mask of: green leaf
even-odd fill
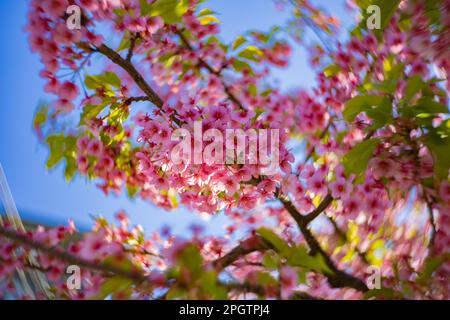
[[[216,16],[212,15],[207,15],[209,16],[204,16],[199,18],[199,21],[201,25],[207,25],[213,23],[220,23],[220,21]]]
[[[272,89],[267,89],[263,91],[262,91],[260,95],[263,97],[266,97],[270,95],[273,91]]]
[[[201,10],[197,16],[200,17],[209,15],[213,15],[217,13],[211,10],[212,9],[205,8]]]
[[[371,83],[373,82],[365,83],[363,86],[365,90],[372,91],[377,91],[385,93],[392,93],[393,91],[393,85],[394,83],[390,81],[389,82],[385,81],[381,82]]]
[[[247,42],[246,38],[243,36],[238,36],[233,43],[232,48],[234,50],[235,50],[239,47],[244,43]]]
[[[114,277],[108,279],[102,284],[100,289],[100,293],[93,298],[93,299],[98,300],[102,300],[113,294],[118,293],[127,289],[130,288],[133,283],[132,280],[118,276],[114,276]]]
[[[245,69],[252,71],[252,69],[250,65],[246,62],[238,59],[233,59],[233,60],[232,64],[234,69],[238,72],[240,72]]]
[[[49,169],[53,167],[57,164],[63,159],[65,147],[65,137],[62,135],[52,135],[48,137],[47,137],[46,141],[49,146],[49,148],[50,154],[46,164],[47,168]]]
[[[94,90],[100,87],[102,87],[102,83],[99,81],[98,77],[90,75],[87,75],[85,78],[85,84],[88,89],[90,89]]]
[[[129,112],[127,108],[123,108],[120,104],[115,103],[111,105],[110,109],[110,113],[108,117],[108,122],[116,126],[120,126],[128,117],[129,116]]]
[[[351,34],[356,36],[361,37],[363,31],[367,30],[367,20],[369,16],[367,9],[370,5],[377,5],[380,9],[380,30],[373,30],[378,39],[381,40],[382,38],[383,31],[390,21],[392,17],[395,13],[400,3],[400,0],[357,0],[356,2],[360,8],[362,17],[360,24],[353,30],[352,30]]]
[[[349,100],[346,104],[344,109],[343,114],[344,119],[348,122],[353,122],[356,117],[359,113],[369,110],[374,106],[377,106],[381,104],[385,98],[383,96],[373,95],[359,95]]]
[[[263,52],[258,48],[255,46],[248,46],[238,54],[239,57],[258,62],[260,61],[262,56],[263,56]]]
[[[257,86],[255,84],[251,84],[248,86],[248,90],[250,94],[254,97],[258,96],[257,95]]]
[[[380,105],[374,108],[367,109],[365,112],[372,120],[372,124],[369,129],[370,130],[375,130],[384,126],[387,124],[392,124],[394,120],[392,114],[392,105],[389,99],[383,99],[383,100]]]
[[[188,244],[182,251],[178,258],[179,264],[187,268],[192,272],[194,276],[196,275],[200,275],[203,270],[202,267],[203,263],[203,259],[199,251],[198,247],[193,244]]]
[[[373,5],[376,5],[380,7],[381,11],[381,30],[383,30],[387,26],[398,7],[400,3],[400,0],[375,0]]]
[[[64,176],[66,180],[68,182],[72,180],[76,173],[78,169],[77,163],[75,159],[75,157],[67,156],[65,156],[66,164],[66,166],[64,172]]]
[[[280,262],[280,260],[279,256],[272,251],[268,251],[264,254],[263,258],[262,263],[265,268],[270,269],[278,269],[279,264]]]
[[[435,174],[439,177],[444,179],[448,178],[450,166],[450,136],[442,137],[436,132],[432,131],[424,137],[424,141],[427,146],[431,152],[433,156],[434,162],[434,168]]]
[[[151,10],[151,4],[146,0],[139,0],[141,8],[141,15],[144,16],[148,14]]]
[[[331,64],[327,66],[323,71],[326,77],[331,77],[337,74],[341,69],[342,68],[338,65],[336,64]]]
[[[120,88],[121,84],[121,81],[119,77],[113,72],[107,71],[109,72],[105,72],[101,77],[101,81],[102,80],[108,84],[109,84],[117,88]]]
[[[426,85],[426,84],[419,75],[415,75],[407,80],[405,91],[405,95],[404,100],[409,101],[413,98],[415,94],[422,90]]]
[[[150,12],[150,16],[161,16],[166,23],[171,24],[175,23],[180,22],[182,17],[188,10],[189,4],[189,0],[157,0],[151,5]]]
[[[84,125],[86,122],[86,120],[92,119],[98,116],[98,114],[102,112],[111,102],[109,99],[107,99],[98,105],[88,105],[84,106],[83,111],[80,117],[80,120],[79,125]]]
[[[266,44],[280,31],[281,31],[280,27],[279,27],[276,26],[271,28],[270,32],[265,33],[261,32],[255,32],[257,31],[250,32],[257,40],[262,42],[262,43]]]
[[[262,238],[268,242],[281,254],[289,252],[290,249],[287,243],[274,232],[270,229],[264,227],[257,229],[256,233],[262,237]]]
[[[263,287],[272,286],[276,286],[278,281],[270,274],[266,272],[260,271],[262,272],[257,272],[257,283],[263,286]]]
[[[166,296],[168,301],[169,300],[181,299],[185,298],[186,293],[185,290],[180,289],[175,287],[173,287],[168,291]]]
[[[368,163],[374,152],[374,151],[379,144],[380,140],[376,138],[372,138],[364,141],[358,144],[349,151],[343,158],[343,164],[345,169],[345,173],[348,175],[352,173],[359,174],[365,171],[367,167]]]
[[[401,78],[404,71],[404,69],[405,65],[402,63],[398,63],[394,65],[393,65],[391,69],[390,70],[386,72],[385,76],[387,80],[395,81],[397,84],[398,79]]]
[[[429,97],[422,97],[417,104],[417,106],[410,108],[418,111],[420,111],[415,114],[426,113],[434,114],[441,113],[449,113],[448,107],[445,105],[440,103]]]
[[[420,125],[429,128],[430,130],[434,130],[432,123],[433,118],[435,118],[437,114],[448,114],[449,111],[447,106],[436,101],[432,98],[427,96],[423,96],[417,103],[417,104],[412,106],[408,105],[402,106],[399,110],[400,114],[406,117],[411,118],[415,118],[416,122]]]
[[[291,254],[288,259],[289,264],[295,266],[301,267],[309,269],[328,273],[332,273],[331,269],[327,266],[324,259],[322,255],[319,254],[314,256],[310,255],[307,249],[303,244],[291,249]]]
[[[376,289],[370,290],[364,293],[364,299],[376,298],[393,299],[402,299],[403,297],[399,292],[389,288],[383,288],[381,289]]]
[[[223,300],[227,299],[227,291],[224,287],[220,286],[217,282],[217,274],[214,272],[210,271],[206,271],[201,275],[200,279],[200,283],[203,290],[206,293],[216,300]]]
[[[433,274],[442,264],[450,259],[450,254],[446,254],[442,255],[433,257],[429,257],[426,261],[424,267],[417,280],[420,283],[426,282],[427,280],[431,278]]]
[[[366,10],[366,8],[372,4],[373,0],[355,0],[355,2],[361,10]]]
[[[131,42],[128,36],[126,34],[122,39],[117,50],[117,52],[119,52],[123,50],[128,49],[130,46]]]
[[[36,127],[34,128],[39,127],[47,121],[47,112],[48,110],[47,106],[43,105],[41,105],[36,113],[33,122],[33,126]]]
[[[52,135],[47,137],[47,143],[49,147],[50,154],[46,164],[47,168],[50,169],[57,165],[61,161],[65,158],[65,168],[64,175],[66,180],[70,180],[75,174],[77,170],[76,155],[76,147],[77,137],[71,135],[65,136],[61,134],[56,135]]]
[[[385,59],[384,58],[383,65],[384,74],[387,75],[392,69],[394,61],[394,59],[393,55],[390,55],[390,56]]]
[[[138,193],[139,189],[138,187],[130,185],[127,185],[126,190],[127,188],[127,194],[129,198],[132,198]]]
[[[170,188],[168,192],[168,196],[170,203],[172,206],[172,208],[177,208],[179,204],[178,197],[177,198],[177,193],[174,188]]]

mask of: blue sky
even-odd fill
[[[48,152],[46,148],[39,144],[32,131],[32,122],[38,103],[50,98],[43,93],[44,81],[37,76],[42,67],[37,56],[30,52],[26,36],[23,28],[26,23],[27,1],[0,0],[0,38],[2,42],[0,53],[1,72],[0,77],[0,161],[5,171],[13,196],[22,215],[28,219],[50,223],[64,223],[68,218],[72,218],[80,225],[88,227],[91,221],[90,215],[102,215],[109,218],[120,209],[125,209],[129,214],[133,222],[141,224],[148,230],[153,230],[163,225],[171,225],[176,233],[184,233],[191,223],[206,224],[198,215],[183,209],[168,212],[157,208],[151,204],[138,200],[130,200],[126,196],[114,197],[107,197],[91,183],[86,182],[83,178],[78,177],[74,182],[68,183],[64,180],[61,166],[48,172],[44,167]],[[250,29],[268,30],[270,26],[282,22],[286,15],[275,10],[272,0],[210,0],[207,6],[217,12],[222,23],[222,37],[230,41],[244,31]],[[313,82],[313,74],[307,65],[309,56],[302,50],[297,48],[294,52],[294,59],[288,70],[278,71],[276,74],[283,87],[308,86]],[[342,0],[313,1],[339,17],[346,17]],[[219,216],[207,222],[209,231],[220,232],[225,219]]]

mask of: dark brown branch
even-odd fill
[[[135,34],[137,35],[133,35],[130,40],[130,45],[126,58],[127,61],[131,61],[131,60],[133,56],[135,47],[137,40],[139,37],[139,35]]]
[[[103,44],[96,49],[108,58],[113,62],[118,65],[126,71],[133,79],[137,85],[149,98],[152,103],[156,106],[161,109],[163,106],[163,100],[159,96],[149,85],[142,76],[136,69],[132,63],[124,59],[115,51],[104,44]]]
[[[105,274],[115,274],[130,279],[136,283],[140,283],[148,281],[148,278],[141,272],[137,270],[135,271],[128,271],[114,266],[114,265],[90,261],[79,258],[72,255],[55,247],[48,246],[44,244],[34,240],[26,235],[6,228],[0,225],[0,235],[24,246],[29,247],[51,256],[67,263],[75,265]]]
[[[244,256],[256,251],[264,251],[270,249],[270,245],[266,243],[263,239],[258,236],[252,238],[242,242],[231,250],[225,255],[213,261],[213,265],[216,270],[220,271],[232,264],[237,260]]]
[[[312,221],[318,217],[331,203],[333,200],[333,196],[332,198],[331,194],[327,194],[325,197],[316,209],[311,212],[306,216],[302,217],[302,219],[306,222],[304,223],[308,223]]]
[[[150,99],[146,96],[141,96],[139,97],[130,97],[124,100],[123,104],[127,106],[134,102],[150,101]]]

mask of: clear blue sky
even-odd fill
[[[138,200],[130,200],[125,196],[117,197],[106,197],[94,185],[79,177],[73,182],[69,184],[65,182],[61,166],[49,172],[44,168],[48,152],[46,148],[39,144],[32,131],[32,121],[38,102],[50,98],[43,93],[44,81],[37,75],[42,68],[37,56],[30,52],[26,36],[23,28],[26,23],[27,1],[9,0],[0,0],[0,38],[2,42],[0,53],[1,72],[0,77],[0,159],[5,171],[16,203],[24,218],[51,223],[63,223],[72,217],[79,225],[90,226],[90,215],[102,215],[109,218],[120,209],[125,209],[131,216],[133,223],[140,223],[148,230],[153,230],[163,225],[172,225],[176,233],[183,233],[192,222],[206,224],[197,214],[181,209],[169,212],[159,209],[149,203]],[[229,41],[244,31],[250,29],[268,30],[270,26],[282,22],[286,15],[275,10],[272,0],[210,0],[206,5],[217,12],[222,23],[222,36]],[[313,80],[313,75],[307,66],[308,56],[301,50],[295,49],[293,62],[289,69],[277,72],[277,76],[284,87],[298,85],[309,86]],[[345,17],[344,0],[323,0],[313,1],[339,17]],[[209,231],[217,232],[222,229],[224,221],[223,217],[217,217],[208,222]]]

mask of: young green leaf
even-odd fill
[[[232,48],[234,50],[235,50],[239,47],[244,43],[247,42],[246,38],[242,36],[238,36],[233,43]]]
[[[408,79],[406,84],[405,93],[405,97],[404,97],[406,101],[410,101],[414,96],[417,93],[423,89],[426,85],[426,84],[419,75],[414,75],[414,76]]]
[[[274,232],[270,229],[264,227],[257,229],[257,234],[258,234],[264,239],[270,243],[279,253],[285,253],[289,252],[290,249],[287,243]]]
[[[359,95],[349,100],[346,104],[344,109],[343,114],[344,119],[348,122],[353,122],[356,117],[359,113],[369,110],[374,106],[377,106],[381,104],[385,98],[383,96],[373,95]]]
[[[347,175],[352,174],[350,173],[360,174],[366,170],[369,161],[380,142],[380,140],[376,138],[366,140],[358,144],[354,147],[344,156],[343,161],[344,168]]]
[[[339,65],[335,64],[330,64],[323,71],[326,77],[331,77],[337,74],[341,69],[341,67]]]
[[[263,52],[258,48],[255,46],[249,46],[247,47],[239,53],[239,57],[243,58],[257,62],[259,62],[262,56],[263,56]]]

